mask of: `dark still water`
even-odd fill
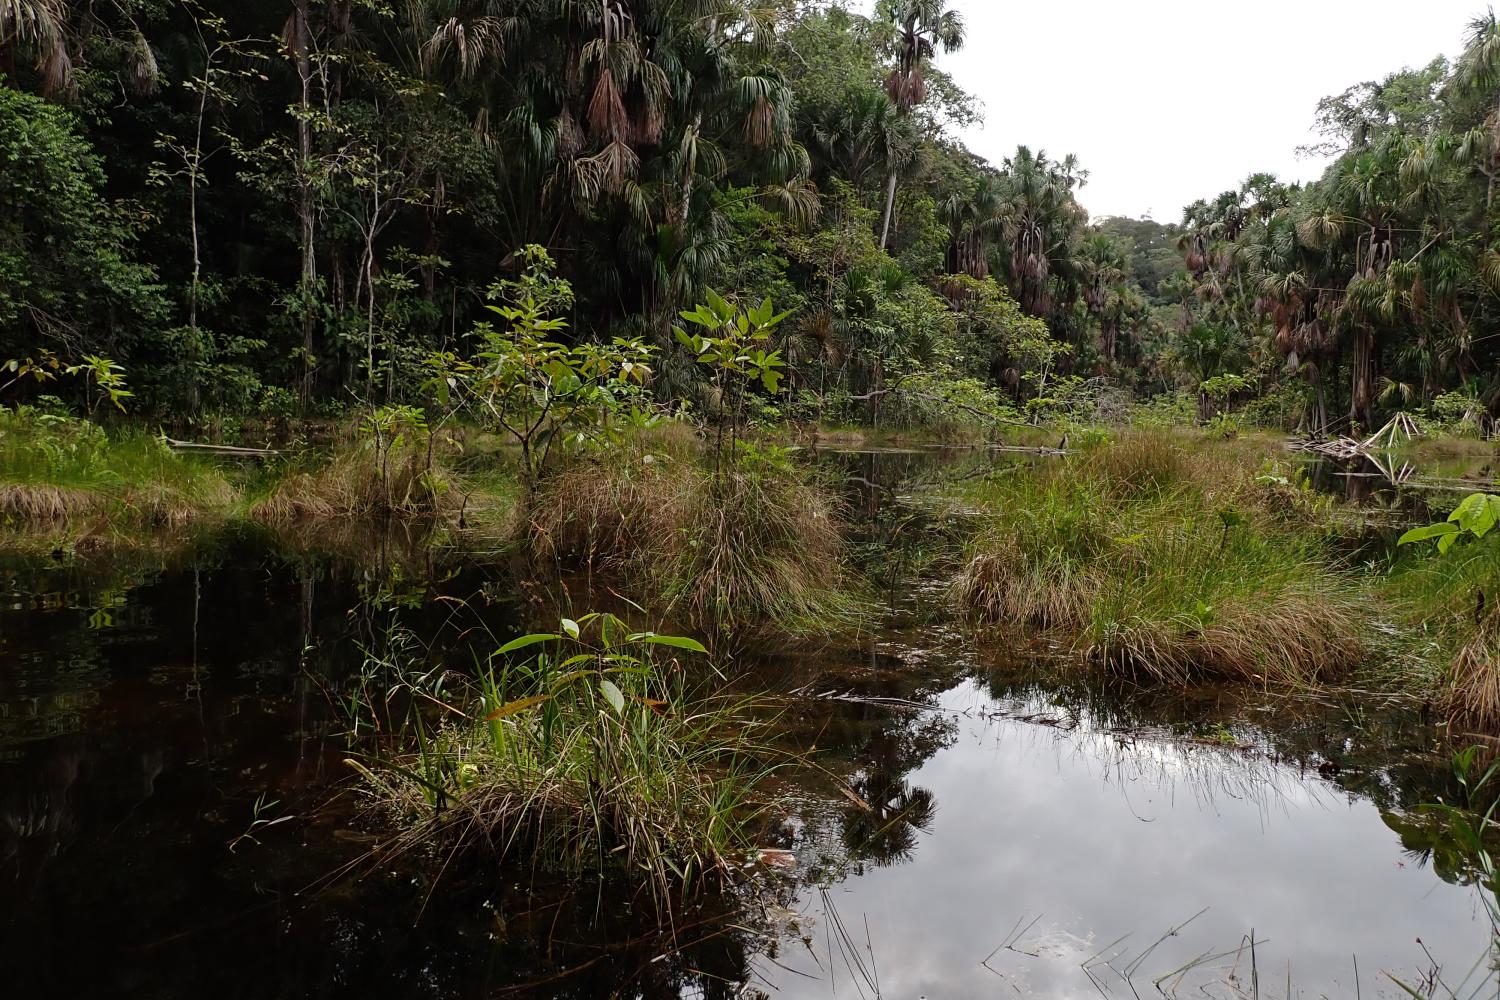
[[[255,542],[229,539],[162,570],[13,564],[0,585],[0,964],[8,997],[65,997],[800,997],[1130,996],[1159,988],[1170,995],[1251,996],[1304,995],[1401,995],[1384,970],[1417,986],[1437,968],[1456,994],[1468,997],[1480,983],[1490,926],[1465,860],[1418,806],[1452,792],[1432,734],[1411,711],[1209,694],[1190,702],[1037,682],[1034,669],[998,665],[949,625],[927,624],[941,588],[905,594],[887,631],[861,643],[792,649],[734,663],[742,685],[785,695],[788,741],[817,748],[824,769],[791,789],[796,806],[766,837],[798,856],[796,882],[774,895],[693,904],[665,931],[621,887],[547,882],[528,873],[454,863],[375,864],[349,779],[345,698],[397,619],[457,668],[526,624],[556,619],[556,608],[495,572],[409,563],[284,557]]]

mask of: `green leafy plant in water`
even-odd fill
[[[1470,746],[1454,755],[1453,774],[1460,791],[1457,802],[1425,803],[1420,810],[1438,816],[1450,842],[1447,846],[1472,869],[1491,928],[1488,963],[1476,963],[1469,977],[1482,968],[1493,969],[1495,960],[1500,959],[1500,885],[1497,881],[1497,867],[1492,850],[1494,840],[1493,831],[1500,826],[1500,792],[1495,788],[1500,772],[1500,761],[1491,760],[1485,767],[1481,765],[1482,747]],[[1421,991],[1391,975],[1392,981],[1409,995],[1419,1000],[1436,994],[1434,989]],[[1467,977],[1455,985],[1443,984],[1448,995],[1454,997],[1466,994]]]
[[[227,846],[231,853],[235,852],[239,845],[247,841],[259,845],[259,841],[255,834],[274,826],[289,822],[296,817],[290,813],[272,817],[268,814],[280,804],[280,800],[267,800],[267,793],[262,792],[253,804],[251,821],[246,830],[230,840]]]
[[[1482,493],[1473,493],[1464,499],[1445,521],[1411,529],[1401,536],[1397,545],[1406,545],[1436,539],[1439,553],[1445,554],[1461,539],[1482,540],[1500,521],[1500,496]]]
[[[733,454],[743,426],[748,392],[756,383],[773,396],[778,392],[786,365],[779,349],[765,349],[775,331],[790,313],[776,313],[769,297],[754,307],[741,308],[708,288],[705,301],[692,310],[680,312],[681,319],[695,328],[691,333],[681,327],[673,329],[677,340],[693,354],[697,362],[711,369],[721,416],[716,444],[719,459],[724,457],[723,426],[727,420],[730,432],[729,453]]]
[[[490,290],[491,297],[505,300],[486,307],[505,321],[505,330],[486,323],[475,327],[481,349],[469,359],[448,351],[428,357],[429,387],[441,407],[453,411],[466,407],[482,421],[493,421],[515,438],[521,449],[523,475],[528,485],[535,485],[556,442],[577,446],[609,434],[617,417],[634,426],[644,419],[640,411],[641,390],[651,379],[650,359],[655,350],[638,339],[616,339],[609,344],[585,343],[570,346],[558,340],[568,323],[554,314],[572,306],[573,294],[569,283],[553,276],[554,264],[544,249],[531,245],[521,252],[528,266],[520,279],[500,282]]]

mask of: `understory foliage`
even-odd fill
[[[705,879],[721,880],[741,868],[753,845],[749,834],[763,807],[761,786],[775,757],[765,741],[765,723],[752,721],[750,703],[705,691],[682,660],[703,657],[704,647],[689,638],[637,631],[612,614],[591,614],[562,620],[556,632],[527,635],[505,644],[479,665],[477,676],[451,687],[453,674],[400,663],[376,665],[406,675],[395,690],[422,697],[399,730],[394,748],[354,763],[375,803],[401,825],[394,848],[457,847],[487,853],[497,859],[523,857],[536,870],[573,874],[625,872],[646,878],[659,905]],[[438,718],[425,713],[432,702],[446,707]]]
[[[1306,685],[1344,675],[1365,654],[1369,612],[1350,576],[1330,563],[1305,523],[1288,524],[1268,488],[1235,456],[1195,448],[1191,453],[1172,435],[1136,433],[1036,471],[1010,468],[964,489],[964,501],[979,510],[980,528],[955,587],[956,600],[974,616],[987,624],[1038,628],[1066,640],[1076,652],[1110,670],[1183,686],[1206,675],[1264,683]]]

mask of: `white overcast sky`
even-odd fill
[[[1312,180],[1322,173],[1323,162],[1298,158],[1295,148],[1314,140],[1310,130],[1317,100],[1354,84],[1461,51],[1468,20],[1485,9],[1485,0],[1015,0],[950,0],[967,21],[965,49],[937,61],[983,103],[985,124],[962,137],[973,151],[997,163],[1022,143],[1057,157],[1076,152],[1091,177],[1079,197],[1092,216],[1152,214],[1159,222],[1176,222],[1183,204],[1237,186],[1250,173],[1264,169],[1288,180]],[[853,7],[869,13],[874,0],[855,0]]]

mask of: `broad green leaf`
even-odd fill
[[[605,679],[600,681],[600,691],[617,714],[622,714],[624,707],[624,696],[618,687],[611,681]]]
[[[580,634],[580,627],[577,622],[569,618],[563,618],[561,621],[561,626],[565,632],[575,640],[579,638]]]
[[[729,303],[712,288],[705,288],[705,297],[709,306],[714,312],[720,316],[725,316],[733,313],[733,308]]]
[[[536,633],[520,637],[505,644],[496,651],[496,655],[505,655],[541,643],[558,640],[562,637],[555,633]]]
[[[1402,535],[1398,541],[1398,545],[1405,545],[1440,537],[1457,535],[1461,530],[1458,525],[1451,522],[1441,522],[1411,529]]]
[[[651,645],[667,646],[707,654],[707,649],[700,642],[687,637],[664,635],[658,635],[654,633],[639,633],[631,636],[631,641]]]

